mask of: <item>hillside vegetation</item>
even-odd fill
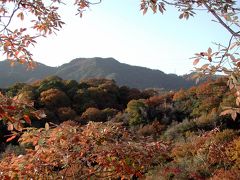
[[[125,85],[134,88],[138,88],[143,89],[151,87],[152,88],[163,88],[169,90],[192,87],[195,83],[193,80],[189,80],[186,76],[178,76],[174,74],[166,74],[159,70],[153,70],[148,68],[136,66],[132,66],[127,64],[121,63],[116,60],[112,58],[97,58],[81,58],[75,59],[68,63],[62,65],[58,67],[50,67],[43,64],[38,64],[37,68],[33,69],[29,69],[26,73],[26,64],[17,64],[16,63],[14,67],[10,67],[8,61],[0,61],[0,87],[7,87],[15,83],[26,83],[33,82],[40,79],[46,78],[47,76],[54,75],[58,76],[66,80],[72,79],[78,81],[85,79],[92,78],[103,78],[112,79],[116,81],[117,85],[121,86]]]
[[[34,102],[34,108],[45,112],[46,116],[39,120],[33,116],[29,115],[29,119],[20,132],[14,127],[15,138],[8,143],[10,132],[9,126],[3,119],[1,126],[1,142],[7,142],[1,144],[0,175],[1,179],[25,179],[101,179],[194,179],[240,179],[240,144],[239,131],[240,125],[239,116],[233,121],[230,115],[220,115],[225,108],[235,106],[234,92],[229,92],[225,78],[206,82],[200,85],[186,90],[182,89],[175,92],[160,92],[153,89],[142,91],[124,86],[117,86],[115,81],[101,78],[84,80],[78,82],[74,80],[64,80],[56,76],[52,76],[32,84],[16,84],[4,91],[5,95],[23,101]],[[28,112],[27,107],[23,111]],[[17,127],[16,123],[11,126]]]

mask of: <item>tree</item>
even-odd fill
[[[148,122],[147,111],[148,106],[145,103],[143,99],[138,99],[140,100],[131,100],[127,105],[126,113],[127,112],[129,116],[129,125],[132,126],[133,126],[146,123]]]
[[[208,48],[206,52],[200,52],[195,54],[193,65],[195,65],[196,71],[198,72],[197,77],[201,77],[205,75],[213,75],[217,73],[221,73],[228,76],[228,85],[231,89],[235,89],[236,93],[236,103],[238,107],[239,107],[240,103],[240,56],[239,52],[240,42],[240,33],[239,29],[240,25],[239,16],[240,9],[238,6],[237,1],[231,0],[173,0],[169,1],[165,0],[141,0],[141,9],[144,15],[149,8],[155,13],[159,12],[163,14],[166,9],[167,5],[176,7],[180,13],[179,18],[182,19],[187,19],[191,16],[194,16],[198,10],[205,11],[210,14],[214,17],[214,21],[218,23],[225,29],[230,33],[231,37],[226,45],[219,44],[215,44],[218,50],[214,52],[212,48]],[[227,108],[222,114],[233,114],[240,113],[240,108],[231,108]],[[200,61],[205,61],[206,63],[200,67],[196,66]]]
[[[0,51],[6,55],[6,59],[10,61],[12,66],[16,62],[23,64],[27,64],[27,68],[34,68],[36,64],[33,59],[32,54],[29,49],[32,46],[37,43],[37,39],[41,37],[45,37],[50,34],[54,33],[60,29],[64,23],[58,13],[59,5],[64,4],[63,0],[48,0],[50,1],[36,0],[31,1],[27,0],[2,0],[0,4]],[[34,115],[38,117],[44,117],[43,113],[37,113],[32,109],[32,105],[27,105],[25,101],[21,102],[17,101],[14,99],[5,97],[3,94],[0,94],[0,101],[2,102],[0,106],[0,120],[2,120],[6,123],[9,124],[8,129],[11,130],[15,129],[18,130],[22,130],[22,122],[31,123],[28,115]],[[91,2],[87,0],[75,0],[74,4],[76,5],[77,9],[77,13],[81,17],[83,12],[91,5],[97,4],[101,2],[101,0],[98,2]],[[19,21],[23,21],[30,26],[28,27],[21,27]],[[26,106],[29,107],[31,113],[26,114],[25,112]]]
[[[144,15],[149,8],[155,13],[159,12],[163,14],[166,9],[166,6],[174,6],[179,10],[180,14],[179,19],[187,19],[191,16],[194,16],[197,10],[204,10],[209,13],[212,14],[216,22],[220,23],[232,36],[226,46],[217,43],[218,49],[215,53],[211,47],[205,52],[196,53],[195,55],[193,64],[197,65],[199,61],[207,61],[207,63],[200,67],[196,67],[196,71],[198,71],[200,76],[207,74],[213,74],[220,72],[227,74],[229,78],[228,83],[230,89],[235,89],[236,93],[236,104],[240,106],[240,81],[239,77],[240,73],[240,58],[238,53],[240,44],[240,31],[238,31],[240,24],[238,16],[240,9],[237,5],[237,1],[231,0],[168,0],[140,0],[140,6]],[[49,1],[37,0],[32,1],[26,0],[2,0],[0,4],[0,23],[1,27],[0,32],[0,50],[4,54],[6,54],[7,59],[13,64],[16,62],[27,64],[29,68],[36,67],[31,53],[29,49],[31,45],[35,45],[39,37],[45,37],[61,29],[64,24],[58,12],[61,5],[67,3],[67,1],[59,0],[47,0]],[[82,17],[84,11],[88,9],[92,5],[101,3],[101,0],[75,0],[77,14]],[[235,108],[233,109],[227,109],[223,114],[229,113],[234,114],[240,112],[240,108]],[[20,27],[18,21],[23,21],[28,23],[29,27]],[[16,26],[13,25],[12,21],[15,21]]]
[[[29,49],[31,45],[34,45],[39,37],[44,37],[59,30],[62,26],[65,23],[61,21],[61,18],[58,12],[59,8],[59,5],[64,4],[64,1],[60,0],[48,0],[50,1],[36,0],[32,1],[26,0],[2,0],[0,4],[0,23],[1,27],[0,32],[0,51],[6,54],[8,61],[9,59],[13,65],[16,61],[20,63],[27,63],[28,67],[31,68],[35,67],[32,55]],[[81,18],[84,11],[92,5],[97,4],[101,2],[101,0],[93,2],[86,0],[75,0],[74,4],[76,5],[77,9],[77,13]],[[16,21],[18,20],[25,21],[30,24],[30,27],[15,27],[11,25],[14,20]]]

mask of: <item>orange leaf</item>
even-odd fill
[[[4,46],[11,46],[13,44],[9,41],[7,39],[4,43]]]
[[[23,117],[27,123],[31,125],[31,120],[28,115],[24,115]]]
[[[12,123],[9,123],[8,126],[8,130],[11,131],[15,128],[14,127]]]
[[[137,172],[136,175],[137,177],[142,178],[143,178],[143,175],[139,172]]]
[[[209,64],[204,64],[201,68],[201,69],[206,70],[208,68]]]
[[[240,104],[240,97],[237,97],[236,100],[236,105],[239,106]]]
[[[220,113],[220,116],[223,116],[228,114],[232,114],[233,112],[233,110],[232,109],[228,109],[223,111]]]
[[[17,135],[14,135],[10,137],[6,140],[6,142],[10,142],[11,141],[15,138],[16,138]]]

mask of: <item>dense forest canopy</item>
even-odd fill
[[[31,84],[17,84],[5,90],[5,96],[9,99],[4,102],[10,119],[3,118],[1,124],[1,132],[0,136],[2,143],[0,163],[1,178],[37,178],[41,177],[52,178],[71,178],[76,177],[86,179],[90,177],[95,178],[116,178],[123,177],[128,178],[145,177],[155,179],[159,177],[166,179],[172,178],[181,179],[194,178],[192,179],[209,178],[218,179],[232,177],[234,179],[239,177],[238,163],[239,159],[238,153],[239,133],[240,123],[238,114],[234,122],[229,115],[218,116],[225,107],[236,107],[234,93],[229,91],[226,82],[228,78],[221,78],[217,80],[212,80],[186,90],[183,89],[175,92],[160,92],[149,89],[142,91],[124,86],[120,87],[112,80],[104,79],[91,79],[78,82],[71,80],[63,80],[59,77],[53,76]],[[9,97],[16,97],[10,102]]]

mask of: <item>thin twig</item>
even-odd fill
[[[15,7],[10,17],[9,16],[9,21],[8,22],[5,26],[0,32],[0,33],[6,30],[7,28],[10,24],[14,15],[19,9],[20,7],[19,6],[22,0],[20,0]]]
[[[232,35],[239,38],[240,36],[240,34],[239,34],[235,32],[221,19],[217,14],[215,10],[211,9],[211,7],[205,2],[203,3],[206,8],[207,8],[209,12],[211,12],[214,17],[218,20],[220,24],[224,26]]]

